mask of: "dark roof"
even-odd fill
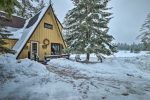
[[[40,10],[40,12],[35,15],[35,16],[30,19],[27,26],[25,27],[28,28],[34,25],[35,23],[38,19],[41,12]],[[58,19],[54,13],[54,16],[58,22],[61,26],[62,27],[63,27],[61,23]]]
[[[0,10],[0,22],[3,26],[7,27],[20,28],[24,27],[24,25],[26,21],[26,19],[16,16],[12,15],[13,16],[9,17],[8,16],[5,12],[1,12]]]
[[[41,12],[40,12],[37,14],[29,20],[28,25],[25,27],[28,28],[34,25],[35,23],[38,19]]]

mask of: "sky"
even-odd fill
[[[113,9],[109,11],[113,13],[112,17],[115,17],[110,21],[109,25],[110,29],[109,34],[113,35],[115,39],[114,41],[116,42],[127,43],[131,43],[139,41],[135,38],[140,34],[140,28],[144,22],[147,15],[150,11],[150,0],[111,0],[108,5],[109,7],[113,7]],[[60,21],[63,22],[63,20],[67,12],[72,8],[73,8],[73,4],[72,4],[71,0],[52,0],[52,1],[54,5],[54,9],[57,16]]]

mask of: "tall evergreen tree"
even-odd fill
[[[15,12],[17,15],[27,19],[33,16],[38,12],[44,7],[44,1],[42,0],[17,0],[19,1],[21,6],[19,6],[17,7]]]
[[[141,28],[141,33],[143,34],[140,35],[141,39],[141,42],[143,42],[145,46],[146,50],[150,50],[150,12],[147,16],[147,17],[144,23]]]
[[[7,12],[9,15],[10,16],[13,12],[14,6],[17,5],[18,7],[19,2],[18,4],[17,0],[0,0],[0,10]]]
[[[107,11],[111,8],[107,8],[107,3],[108,5],[109,0],[72,0],[74,5],[74,8],[68,12],[65,18],[64,24],[65,26],[65,34],[66,40],[69,46],[69,48],[71,51],[75,51],[77,53],[85,53],[87,54],[86,61],[89,61],[90,55],[90,53],[94,53],[98,54],[99,53],[109,55],[116,51],[116,49],[114,45],[110,42],[114,39],[113,38],[112,36],[107,34],[109,29],[108,24],[111,18],[110,16],[113,15]]]
[[[13,51],[3,45],[6,45],[7,43],[3,40],[7,38],[8,38],[9,34],[6,33],[8,33],[5,29],[4,24],[6,20],[5,19],[5,18],[2,20],[1,18],[0,27],[0,54],[7,53],[13,53],[11,52]],[[13,12],[15,4],[16,5],[18,5],[18,2],[15,0],[1,0],[0,3],[0,10],[4,11],[9,15],[4,17],[10,17],[11,17],[12,12]]]
[[[35,6],[34,13],[38,13],[41,9],[44,9],[42,8],[46,5],[45,4],[43,0],[39,1],[38,0],[38,4],[36,8]]]

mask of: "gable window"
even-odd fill
[[[48,23],[44,23],[44,28],[51,29],[53,29],[53,25]]]

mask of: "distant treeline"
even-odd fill
[[[133,52],[146,51],[150,51],[150,47],[146,47],[143,43],[135,44],[136,43],[131,44],[123,43],[117,43],[116,45],[118,50],[127,50]]]

